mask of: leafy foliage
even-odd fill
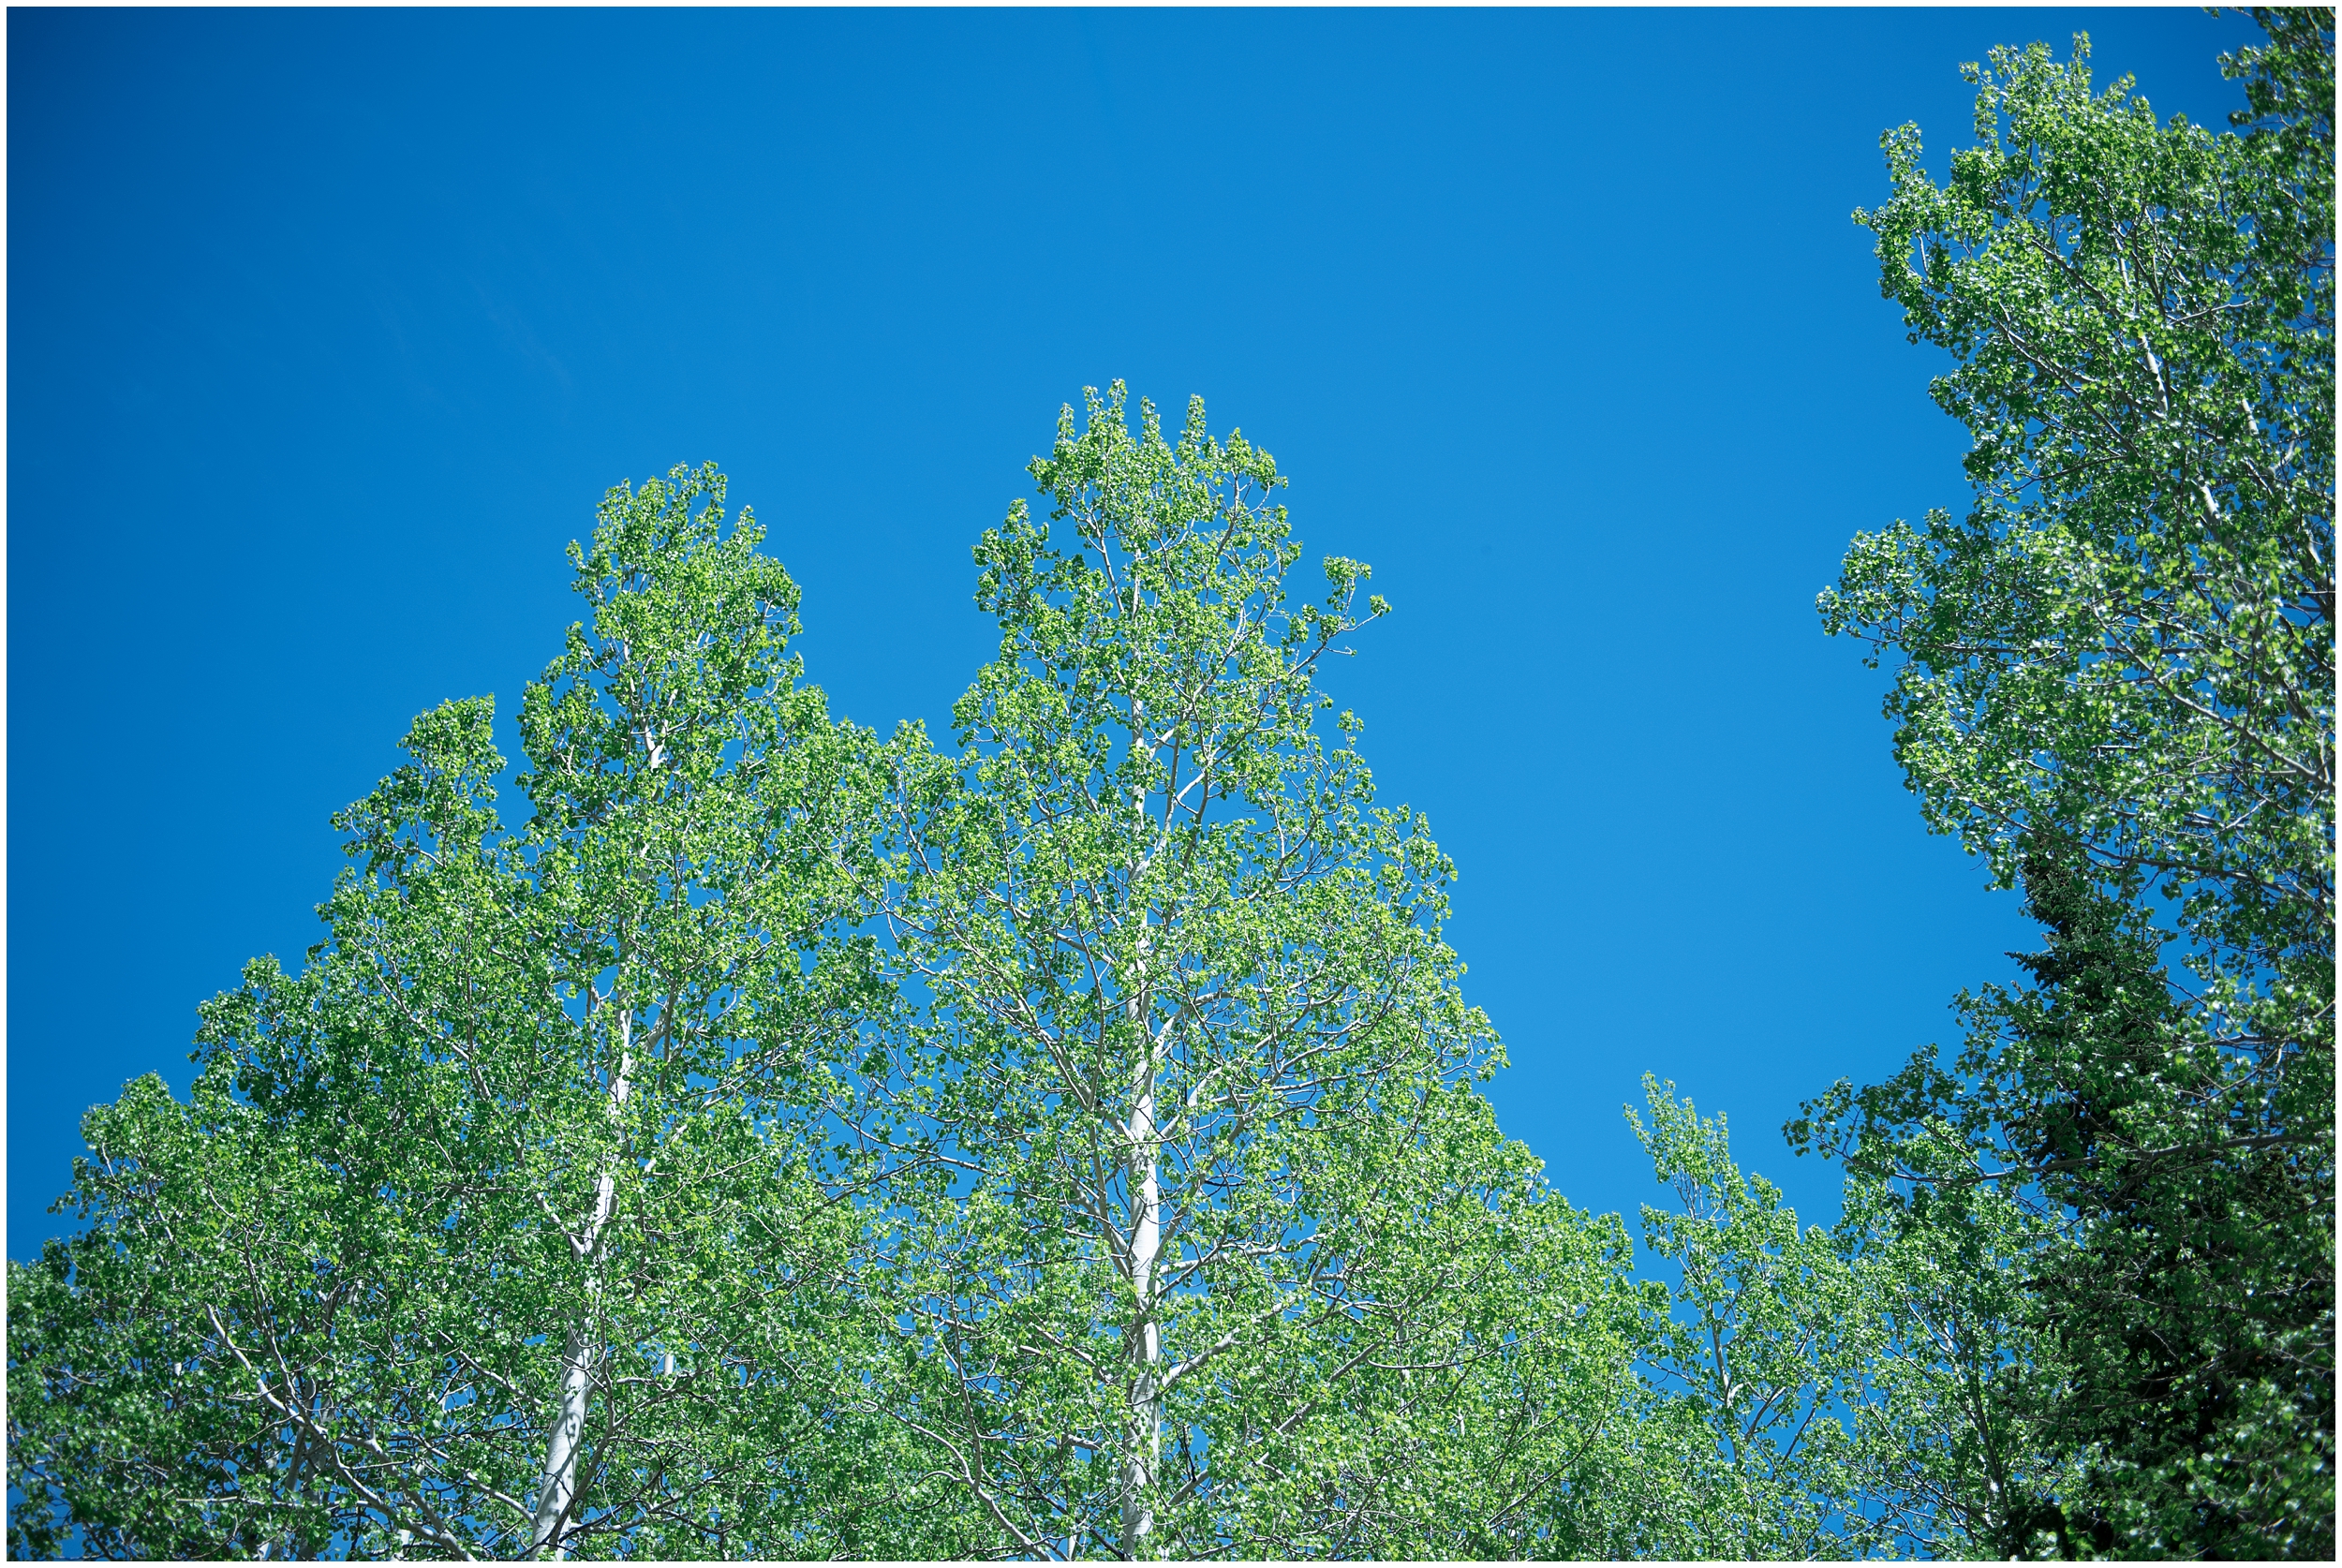
[[[2229,136],[2155,117],[2126,81],[2094,96],[2086,59],[2003,50],[1979,73],[1978,146],[1956,154],[1947,186],[1927,179],[1911,127],[1886,139],[1895,198],[1874,214],[1884,287],[1913,333],[1956,356],[1935,399],[1971,428],[1972,510],[1858,539],[1821,606],[1827,625],[1901,658],[1888,704],[1898,755],[1929,819],[2023,884],[2049,946],[2021,959],[2034,984],[1963,998],[1968,1043],[1948,1065],[1924,1053],[1887,1084],[1827,1095],[1790,1131],[1845,1157],[1887,1250],[1956,1260],[1976,1282],[1962,1317],[1981,1338],[1941,1337],[1932,1378],[1947,1397],[1966,1383],[1961,1442],[1922,1468],[1979,1544],[1998,1552],[2323,1557],[2333,1555],[2334,1133],[2333,14],[2260,12],[2270,40],[2228,61],[2254,106]]]
[[[1671,1438],[1678,1457],[1663,1469],[1675,1493],[1671,1530],[1655,1545],[1672,1558],[1806,1559],[1852,1555],[1883,1542],[1878,1520],[1863,1513],[1854,1412],[1862,1404],[1880,1331],[1870,1280],[1825,1229],[1804,1227],[1772,1185],[1733,1162],[1724,1121],[1699,1118],[1693,1105],[1645,1076],[1651,1125],[1627,1113],[1660,1180],[1673,1187],[1683,1207],[1676,1213],[1645,1206],[1641,1216],[1647,1250],[1680,1277],[1677,1289],[1655,1295],[1644,1379],[1657,1398],[1644,1421]]]

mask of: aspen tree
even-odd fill
[[[1440,932],[1453,870],[1416,815],[1377,805],[1351,715],[1333,713],[1318,673],[1384,606],[1356,562],[1326,560],[1324,599],[1295,602],[1286,577],[1297,562],[1273,459],[1237,434],[1214,439],[1195,401],[1176,440],[1117,386],[1061,417],[1053,452],[1031,466],[1051,515],[1038,522],[1020,505],[978,545],[979,604],[1001,624],[1001,651],[954,709],[961,754],[938,758],[914,730],[897,740],[892,959],[918,1022],[900,1039],[870,1133],[897,1162],[904,1224],[897,1258],[911,1339],[894,1413],[977,1511],[971,1549],[1029,1556],[1417,1555],[1521,1549],[1540,1490],[1600,1434],[1623,1372],[1623,1234],[1547,1194],[1524,1148],[1502,1138],[1478,1087],[1502,1054]]]
[[[14,1548],[117,1556],[787,1554],[835,1551],[916,1516],[883,1457],[889,1427],[860,1430],[836,1393],[873,1338],[847,1286],[859,1221],[823,1126],[839,1057],[882,990],[853,927],[852,860],[870,841],[854,783],[863,740],[831,719],[786,651],[797,594],[747,514],[727,525],[721,475],[707,467],[610,493],[574,568],[591,614],[522,704],[524,823],[501,820],[489,701],[452,702],[415,721],[407,763],[340,818],[354,863],[321,910],[326,934],[296,974],[264,958],[205,1009],[190,1102],[149,1078],[91,1114],[69,1202],[90,1224],[10,1277],[8,1412]]]

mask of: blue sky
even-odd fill
[[[1995,44],[2092,34],[2101,81],[2127,70],[2158,109],[2215,124],[2242,99],[2214,65],[2251,24],[2190,9],[1789,12],[10,12],[8,16],[8,1251],[37,1250],[88,1106],[148,1070],[185,1088],[194,1005],[262,951],[298,958],[339,860],[327,816],[392,766],[408,717],[451,696],[495,691],[509,708],[575,615],[562,552],[610,483],[714,457],[803,588],[808,675],[861,723],[941,717],[989,648],[968,547],[1020,495],[1060,404],[1116,377],[1174,410],[1193,392],[1278,456],[1309,552],[1365,558],[1397,611],[1329,680],[1359,716],[1385,799],[1422,809],[1462,870],[1451,936],[1513,1057],[1493,1098],[1574,1201],[1609,1210],[1656,1196],[1619,1113],[1648,1069],[1732,1118],[1740,1155],[1826,1214],[1833,1182],[1785,1155],[1778,1125],[1838,1074],[1874,1078],[1949,1028],[1953,992],[2002,973],[2030,930],[1953,843],[1927,837],[1889,755],[1879,674],[1821,634],[1811,603],[1854,531],[1963,500],[1962,432],[1926,400],[1934,352],[1907,346],[1849,210],[1884,199],[1879,131],[1916,119],[1934,157],[1966,139],[1970,97],[1955,68]]]

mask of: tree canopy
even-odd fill
[[[2036,45],[1976,66],[1977,139],[1934,183],[1912,126],[1886,136],[1890,200],[1861,214],[1911,336],[1952,356],[1934,396],[1970,430],[1971,506],[1857,537],[1820,614],[1892,671],[1893,747],[1928,824],[1966,843],[2042,928],[2018,982],[1962,994],[1963,1042],[1874,1085],[1828,1087],[1786,1132],[1844,1166],[1842,1214],[1811,1225],[1735,1153],[1727,1126],[1653,1076],[1630,1128],[1674,1202],[1625,1221],[1572,1206],[1485,1098],[1505,1053],[1445,934],[1456,872],[1419,811],[1386,803],[1323,673],[1388,612],[1362,562],[1304,559],[1270,454],[1190,401],[1178,432],[1118,383],[1063,409],[1035,489],[975,545],[976,603],[1000,632],[941,738],[838,721],[791,650],[799,594],[712,464],[609,491],[571,563],[586,614],[521,701],[508,765],[490,698],[449,702],[413,721],[401,767],[336,818],[348,855],[301,966],[262,958],[202,1008],[188,1098],[147,1076],[90,1114],[64,1207],[82,1226],[8,1273],[9,1548],[19,1556],[1016,1558],[2157,1556],[2334,1555],[2333,31],[2331,12],[2280,11],[2226,66],[2251,107],[2215,133]]]

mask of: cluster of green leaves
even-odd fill
[[[1971,429],[1972,510],[1858,538],[1821,609],[1828,626],[1895,657],[1895,750],[1931,823],[1987,857],[2003,884],[2021,882],[2048,946],[2020,959],[2032,983],[1963,997],[1967,1042],[1949,1062],[1925,1052],[1888,1083],[1824,1096],[1790,1132],[1844,1158],[1870,1244],[1941,1279],[1896,1371],[1912,1398],[1959,1400],[1952,1442],[1914,1458],[1920,1479],[1979,1546],[1998,1553],[2331,1557],[2334,1547],[2334,35],[2331,10],[2260,12],[2268,40],[2224,62],[2252,105],[2228,135],[2155,116],[2127,81],[2094,95],[2086,52],[2000,51],[1978,72],[1978,141],[1934,185],[1909,126],[1886,139],[1895,196],[1874,214],[1884,293],[1901,303],[1912,335],[1954,354],[1935,399]]]

